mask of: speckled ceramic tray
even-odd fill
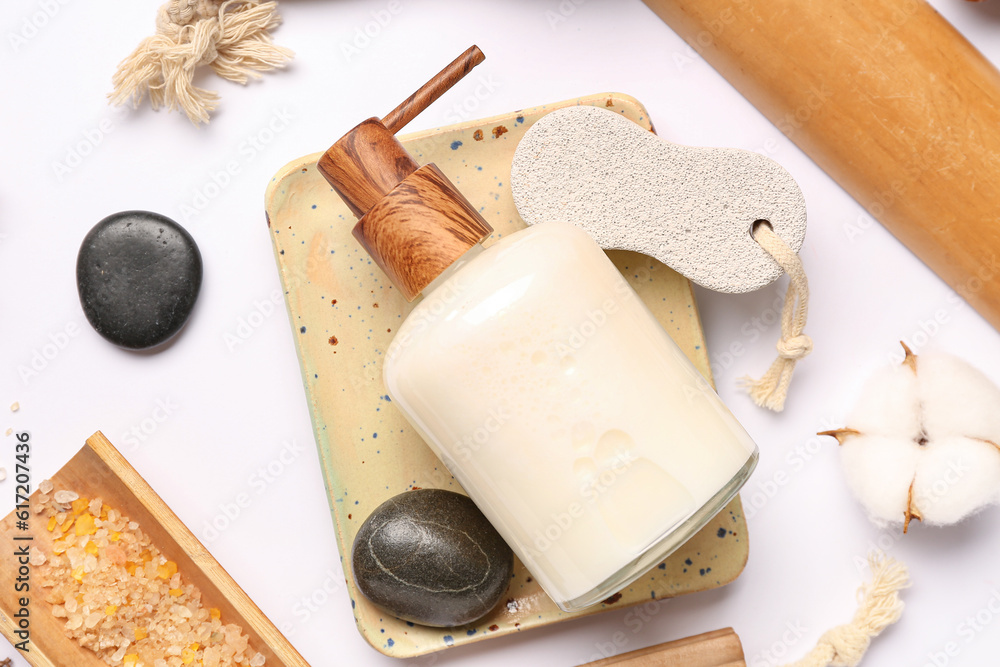
[[[359,595],[349,568],[351,544],[361,523],[383,500],[416,487],[462,490],[388,399],[382,380],[382,354],[413,305],[407,304],[350,233],[356,220],[315,168],[319,152],[289,163],[274,177],[265,195],[268,221],[296,342],[344,568],[359,630],[370,644],[387,655],[408,657],[650,600],[706,590],[729,583],[741,573],[749,552],[740,499],[734,501],[674,555],[618,595],[584,612],[569,615],[556,607],[519,562],[505,602],[477,624],[453,629],[417,627],[387,615]],[[635,99],[617,94],[602,94],[400,137],[419,163],[435,162],[496,229],[491,240],[524,227],[509,190],[509,168],[516,145],[532,122],[553,109],[576,104],[599,105],[616,111],[651,130],[647,112]],[[690,283],[655,260],[633,253],[615,251],[608,253],[666,329],[707,378],[711,371]]]

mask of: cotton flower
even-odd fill
[[[961,359],[942,353],[914,355],[904,343],[905,357],[901,365],[878,370],[867,382],[845,428],[820,433],[838,438],[847,483],[877,525],[903,524],[905,533],[912,519],[939,526],[953,524],[1000,500],[1000,389],[984,375]]]

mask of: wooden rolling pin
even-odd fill
[[[723,629],[646,648],[588,663],[580,667],[673,667],[746,667],[741,641],[731,627]]]
[[[821,3],[798,0],[644,0],[665,21],[852,196],[999,330],[1000,318],[1000,72],[924,0],[827,0]],[[863,225],[844,228],[848,235],[863,232]]]

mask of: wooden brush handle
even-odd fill
[[[745,658],[740,640],[731,627],[658,645],[589,663],[580,667],[746,667]]]
[[[1000,326],[1000,72],[923,0],[828,0],[822,3],[792,0],[644,0],[648,5],[851,195],[999,330]],[[865,233],[858,220],[821,220],[823,224],[841,225],[850,238]]]
[[[381,120],[389,132],[396,133],[466,75],[477,65],[484,61],[485,55],[477,46],[473,45]]]

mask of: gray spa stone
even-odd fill
[[[513,571],[513,555],[510,548],[469,498],[453,492],[435,489],[421,489],[397,495],[379,506],[363,524],[354,541],[352,552],[353,573],[360,591],[370,600],[400,618],[424,625],[444,627],[463,625],[481,618],[495,606],[507,589]]]
[[[128,349],[146,349],[162,344],[174,336],[186,322],[194,306],[202,280],[202,260],[195,241],[185,229],[167,217],[149,211],[125,211],[108,216],[95,225],[84,239],[78,255],[76,271],[79,296],[86,317],[97,332],[112,343]]]

